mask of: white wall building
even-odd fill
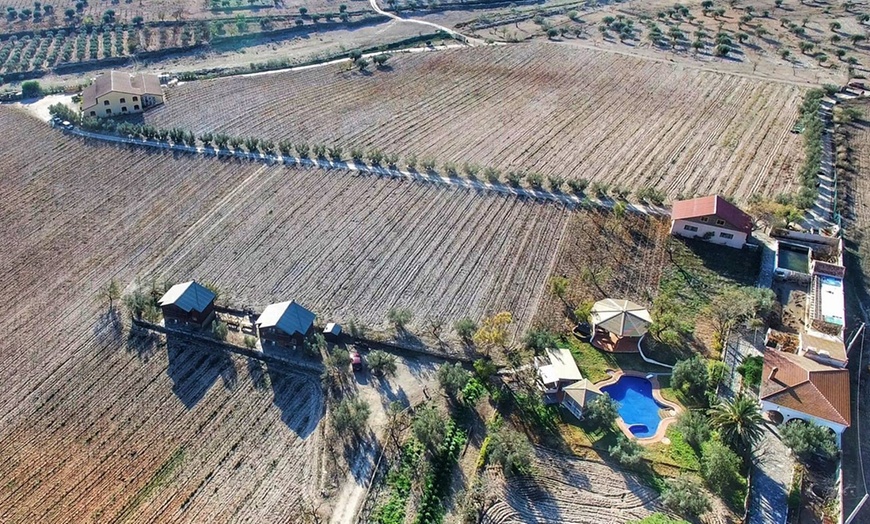
[[[678,201],[673,204],[671,216],[672,220],[671,234],[688,238],[694,238],[739,249],[747,242],[752,230],[752,219],[744,212],[717,194],[688,200]]]

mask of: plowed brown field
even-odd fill
[[[4,151],[0,184],[0,236],[6,241],[0,256],[0,298],[8,309],[0,318],[0,406],[0,522],[288,522],[298,518],[299,502],[319,498],[323,484],[322,400],[317,379],[177,341],[125,340],[99,291],[112,277],[125,284],[146,275],[210,279],[233,295],[260,306],[273,299],[298,298],[318,311],[378,320],[392,304],[410,307],[420,316],[437,310],[451,317],[512,309],[521,327],[531,319],[568,212],[556,207],[396,181],[353,177],[343,172],[307,171],[122,148],[72,139],[16,110],[0,107],[0,150]],[[265,387],[256,379],[265,372],[271,378]]]
[[[173,280],[194,276],[212,280],[236,303],[261,308],[271,301],[297,299],[313,308],[323,319],[358,319],[370,325],[385,323],[387,311],[393,307],[410,308],[416,317],[410,324],[421,326],[430,317],[444,318],[449,324],[467,314],[476,318],[506,309],[514,314],[516,331],[525,329],[535,311],[568,213],[563,208],[504,197],[372,177],[271,168],[257,178],[255,191],[240,191],[205,220],[193,225],[168,251],[155,270]]]
[[[227,191],[224,182],[251,174],[257,166],[205,166],[198,160],[85,144],[67,138],[37,120],[0,107],[0,147],[4,152],[0,192],[0,234],[5,241],[0,263],[4,275],[0,293],[8,312],[0,318],[0,376],[2,380],[0,428],[0,522],[215,521],[288,521],[298,509],[299,500],[317,494],[320,440],[318,424],[323,412],[318,380],[272,367],[266,370],[272,377],[271,388],[255,389],[249,374],[257,365],[169,340],[169,344],[122,339],[105,303],[97,297],[97,288],[114,277],[126,283],[135,278],[141,265],[154,258]]]
[[[439,166],[448,161],[531,171],[613,184],[633,190],[650,185],[672,196],[720,192],[743,200],[756,193],[773,195],[796,188],[796,173],[803,159],[801,137],[789,132],[796,119],[803,88],[792,85],[698,70],[678,65],[569,46],[527,45],[452,50],[393,57],[388,71],[346,72],[343,65],[261,76],[217,79],[178,86],[170,91],[167,104],[146,114],[147,122],[164,127],[180,126],[196,131],[223,131],[236,135],[316,143],[380,149],[392,153],[436,158]]]
[[[490,469],[485,474],[489,475],[497,502],[488,508],[481,521],[484,524],[522,524],[560,522],[583,523],[619,523],[639,520],[657,512],[666,512],[661,503],[659,494],[640,480],[635,474],[618,470],[614,466],[537,448],[535,463],[541,473],[534,476],[513,476],[505,478],[498,469]],[[737,520],[731,511],[713,497],[713,509],[704,515],[701,521],[708,524],[723,524]]]

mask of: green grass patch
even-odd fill
[[[159,489],[166,484],[176,470],[182,465],[185,455],[185,451],[184,446],[179,446],[158,469],[151,478],[122,509],[115,521],[120,522],[124,522],[132,516],[141,504],[147,501]]]
[[[682,433],[675,428],[671,427],[666,434],[671,443],[668,445],[669,455],[679,467],[696,471],[700,470],[700,460],[696,452],[684,439]]]
[[[683,391],[671,387],[671,375],[661,375],[657,377],[659,383],[661,396],[667,401],[674,402],[683,407],[704,407],[697,401],[691,399],[686,396]]]
[[[763,363],[763,358],[759,356],[749,356],[735,370],[742,376],[745,383],[752,389],[756,389],[760,386]]]
[[[605,370],[618,368],[619,366],[612,354],[606,353],[598,350],[588,343],[579,340],[572,336],[566,336],[559,341],[558,345],[563,348],[567,347],[572,353],[580,371],[583,376],[594,383],[607,379],[609,376]]]
[[[682,470],[687,470],[696,472],[700,470],[700,458],[693,448],[685,441],[681,433],[671,426],[666,434],[671,443],[667,444],[661,442],[648,446],[644,457],[653,462],[673,466]]]
[[[566,336],[559,339],[557,346],[569,349],[574,357],[580,371],[583,376],[594,383],[602,381],[608,378],[607,370],[629,370],[643,372],[662,372],[663,368],[645,362],[639,354],[609,353],[598,350],[589,343],[583,342],[572,336]]]

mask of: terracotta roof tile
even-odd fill
[[[109,73],[97,76],[92,84],[86,87],[82,93],[82,108],[85,110],[96,105],[98,97],[104,96],[110,92],[118,92],[136,95],[162,95],[162,89],[157,75],[142,73],[132,75],[127,73],[113,70]]]
[[[769,349],[765,354],[760,399],[823,419],[849,426],[851,421],[850,400],[850,382],[848,370],[825,365],[805,357]]]

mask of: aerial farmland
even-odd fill
[[[328,146],[341,145],[348,154],[353,147],[433,160],[438,168],[447,163],[497,168],[504,177],[513,170],[601,184],[610,188],[654,188],[671,197],[721,192],[743,200],[756,193],[771,196],[794,190],[802,153],[800,137],[788,132],[797,118],[803,88],[789,83],[764,82],[602,52],[549,45],[526,45],[518,47],[492,47],[398,56],[389,61],[389,68],[360,73],[340,65],[305,71],[211,80],[179,86],[171,91],[173,102],[145,116],[146,123],[162,127],[180,126],[196,133],[208,131]]]
[[[0,522],[228,522],[321,524],[754,523],[861,521],[870,459],[856,422],[862,419],[862,301],[867,300],[866,184],[868,121],[866,5],[776,2],[531,2],[166,0],[34,2],[9,0],[0,26],[0,295],[8,309],[0,318]]]

